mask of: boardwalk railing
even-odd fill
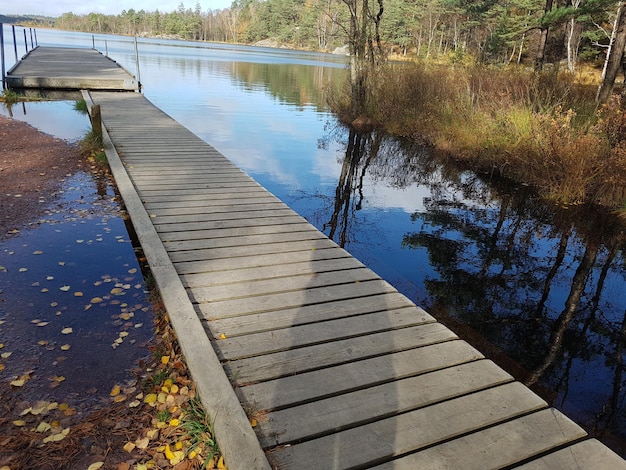
[[[0,56],[2,77],[3,89],[6,88],[5,82],[6,68],[5,41],[4,24],[0,22]],[[23,31],[24,45],[24,54],[28,53],[29,47],[28,37],[30,36],[30,50],[31,50],[38,45],[37,38],[37,33],[35,29],[17,26]],[[16,25],[11,25],[13,50],[16,64],[19,60],[18,55],[18,35],[16,32]],[[29,34],[26,33],[28,29]]]

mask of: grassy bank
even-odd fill
[[[626,200],[626,118],[619,96],[598,110],[595,104],[595,86],[582,84],[570,74],[554,71],[538,74],[519,68],[458,67],[415,64],[390,65],[373,77],[366,107],[368,117],[391,133],[428,143],[437,150],[477,171],[497,174],[534,187],[543,197],[561,204],[596,203],[611,207],[623,207]],[[334,93],[333,106],[345,121],[352,121],[347,94]]]

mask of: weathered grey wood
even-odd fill
[[[139,88],[137,80],[114,61],[93,49],[80,48],[44,47],[40,46],[32,50],[8,71],[5,78],[9,87],[16,88],[58,89],[69,90],[126,90],[133,91]]]
[[[215,205],[210,207],[202,206],[187,208],[163,209],[157,209],[149,211],[150,215],[153,217],[180,216],[185,215],[193,215],[198,216],[195,220],[202,220],[202,216],[220,212],[221,213],[229,213],[239,211],[248,211],[252,209],[256,211],[260,211],[281,209],[285,207],[283,203],[278,202],[249,204],[250,203],[243,200],[238,204],[227,204]]]
[[[215,238],[224,238],[226,237],[237,238],[245,236],[283,234],[295,232],[314,232],[311,225],[307,222],[300,219],[294,223],[286,224],[261,225],[242,227],[219,227],[211,229],[206,229],[183,231],[173,231],[160,233],[161,238],[169,242],[192,240],[209,240]]]
[[[238,384],[244,384],[273,379],[323,367],[355,361],[361,359],[450,340],[457,338],[452,332],[438,323],[429,323],[423,325],[367,335],[318,345],[233,361],[225,363],[225,368],[233,380]]]
[[[626,469],[626,462],[615,453],[595,439],[591,439],[573,445],[566,448],[532,461],[517,468],[521,470],[542,470],[565,469],[575,469],[592,468],[613,469],[617,470]]]
[[[441,469],[460,468],[470,470],[499,469],[516,463],[527,458],[579,439],[585,436],[584,431],[563,414],[554,409],[548,409],[459,438],[374,468],[379,470],[386,469],[402,470],[427,469]],[[595,465],[590,468],[603,468]]]
[[[431,316],[418,314],[421,312],[411,309],[400,309],[343,318],[263,332],[230,338],[218,339],[219,356],[223,360],[232,361],[248,357],[284,351],[295,348],[338,340],[368,334],[430,323],[435,321]]]
[[[287,447],[278,447],[268,455],[270,463],[281,468],[297,468],[344,469],[362,466],[417,450],[460,435],[545,407],[546,403],[520,384],[514,382],[389,418]],[[471,461],[464,466],[466,455],[475,455],[489,450],[476,441],[476,447],[457,454],[452,447],[452,454],[462,462],[448,462],[447,469],[483,468],[493,468],[493,466],[474,466]],[[422,452],[410,455],[420,456],[428,453],[430,458],[421,459],[417,465],[403,467],[413,469],[432,468],[432,463],[437,461],[437,453],[427,449]],[[505,455],[513,453],[503,446],[497,450]],[[517,449],[523,449],[524,443],[517,442]],[[493,441],[486,440],[485,442],[493,445]],[[403,468],[388,466],[382,468]],[[480,464],[486,465],[483,459]]]
[[[337,285],[298,291],[255,296],[252,303],[249,298],[217,301],[213,301],[209,304],[205,303],[196,306],[203,319],[210,320],[228,317],[304,307],[308,305],[313,305],[347,299],[357,299],[384,293],[400,295],[392,286],[382,280],[372,280],[353,284],[349,290],[345,285]]]
[[[347,290],[350,284],[379,279],[375,273],[365,268],[358,268],[341,271],[301,274],[296,276],[248,281],[241,283],[223,284],[211,286],[203,286],[190,289],[190,296],[194,302],[210,302],[234,299],[247,299],[251,304],[257,300],[249,297],[265,296],[269,294],[277,294],[287,292],[299,292],[306,296],[308,290],[316,288],[324,288],[337,285]]]
[[[200,310],[203,318],[210,318],[210,329],[216,337],[223,335],[230,337],[283,328],[314,322],[318,322],[340,318],[403,308],[407,308],[423,318],[430,317],[426,312],[416,307],[405,297],[389,290],[387,284],[376,284],[381,288],[377,294],[358,298],[351,298],[344,300],[329,300],[323,303],[318,303],[292,308],[286,308],[259,313],[251,313],[238,316],[216,318],[212,316],[211,306],[207,305],[207,311]]]
[[[274,252],[270,254],[260,254],[254,257],[244,256],[239,256],[239,250],[233,250],[229,253],[222,251],[208,260],[176,263],[176,268],[179,273],[186,280],[191,279],[187,276],[194,274],[218,272],[225,272],[231,270],[237,270],[246,268],[280,266],[286,266],[290,264],[298,264],[306,262],[312,263],[323,260],[334,260],[338,261],[346,258],[351,259],[350,255],[342,249],[333,247],[328,249],[309,250],[305,251]]]
[[[260,421],[258,430],[261,446],[265,448],[297,442],[305,438],[316,437],[355,427],[363,424],[414,410],[513,381],[512,377],[490,361],[477,361],[414,377],[398,380],[301,405],[265,414]]]
[[[220,219],[217,215],[207,220],[187,222],[182,222],[175,224],[155,224],[160,233],[192,231],[215,229],[241,228],[248,227],[278,225],[286,225],[304,223],[307,221],[300,216],[287,212],[279,217],[244,217],[236,215],[235,217],[224,220],[223,215]],[[254,213],[246,213],[249,215],[259,215]]]
[[[462,340],[452,340],[446,342],[420,347],[308,372],[301,374],[244,386],[236,389],[249,409],[269,411],[302,404],[363,388],[431,372],[484,358],[479,352]]]
[[[253,245],[257,244],[280,243],[308,240],[316,240],[324,237],[323,233],[307,230],[302,231],[297,231],[282,233],[276,233],[253,235],[240,236],[236,238],[230,237],[224,237],[209,239],[190,240],[180,241],[172,241],[164,240],[167,250],[172,252],[175,251],[194,250],[210,248],[220,248],[225,247]]]
[[[219,272],[190,274],[181,276],[184,285],[191,288],[206,287],[214,285],[250,282],[259,280],[280,279],[287,277],[340,271],[365,267],[353,258],[346,257],[336,259],[312,261],[307,261],[298,263],[286,261],[280,264],[275,264],[267,266],[239,267],[238,269],[226,268]]]

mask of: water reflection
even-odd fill
[[[352,228],[357,224],[357,211],[362,210],[367,181],[384,182],[399,189],[418,184],[428,189],[422,208],[410,214],[412,229],[404,234],[401,246],[406,250],[424,252],[433,271],[424,275],[425,308],[476,344],[484,352],[492,351],[494,358],[550,402],[587,427],[590,432],[606,441],[614,440],[613,447],[624,454],[623,440],[626,435],[624,399],[623,358],[626,324],[624,229],[613,216],[598,209],[580,207],[567,209],[552,207],[536,199],[526,189],[465,171],[423,148],[376,133],[362,134],[350,130],[343,139],[345,151],[332,209],[325,227],[329,236],[342,246],[350,241]],[[424,268],[417,264],[414,268],[418,273]]]

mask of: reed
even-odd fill
[[[426,142],[478,171],[494,173],[534,187],[543,197],[562,204],[598,203],[612,207],[624,206],[626,197],[626,120],[619,96],[600,109],[595,108],[595,86],[581,83],[573,76],[554,68],[539,74],[523,68],[461,67],[418,64],[394,64],[381,69],[372,79],[369,101],[365,107],[368,117],[392,134]],[[349,122],[357,116],[350,116],[345,93],[335,93],[333,105],[344,121]]]

